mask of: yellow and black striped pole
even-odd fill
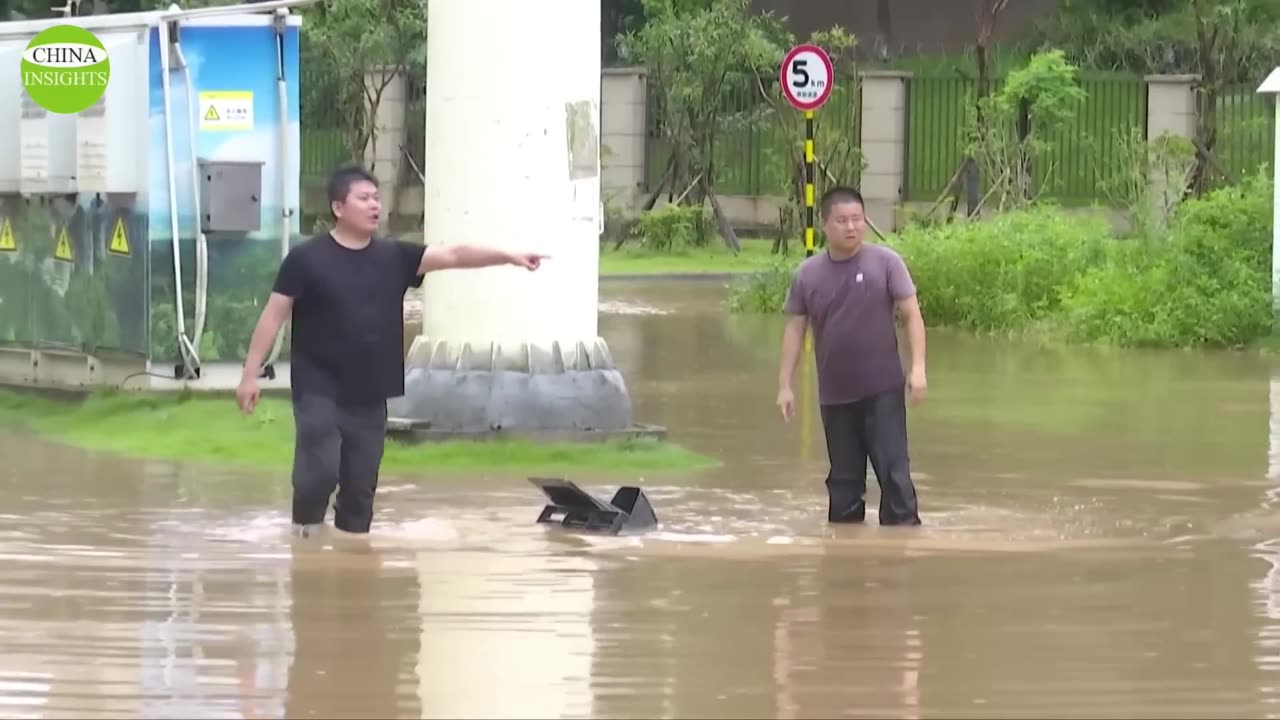
[[[814,210],[815,198],[814,167],[815,163],[814,142],[814,110],[807,110],[805,114],[806,133],[805,144],[805,224],[804,237],[806,257],[811,257],[814,253]],[[805,349],[807,353],[812,351],[812,337],[810,333],[806,333]]]
[[[814,166],[815,162],[814,145],[814,111],[810,110],[805,112],[806,126],[805,153],[805,214],[806,222],[804,236],[806,252],[806,257],[812,256],[814,252],[814,207],[815,201]]]

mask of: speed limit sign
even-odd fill
[[[802,44],[791,49],[785,57],[782,65],[780,80],[784,94],[792,106],[801,111],[814,111],[825,103],[831,94],[834,80],[834,69],[831,59],[824,50],[814,44]]]

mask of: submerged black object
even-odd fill
[[[571,481],[551,478],[529,478],[530,482],[540,489],[551,502],[543,508],[537,523],[553,523],[558,521],[563,528],[587,532],[616,535],[625,532],[642,532],[656,527],[658,523],[656,514],[643,491],[639,487],[623,486],[617,491],[610,502],[606,503],[583,490]]]

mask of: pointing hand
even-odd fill
[[[542,260],[550,258],[549,256],[536,253],[512,253],[511,264],[523,267],[530,271],[537,270],[540,266]]]

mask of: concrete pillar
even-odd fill
[[[1149,143],[1166,135],[1191,139],[1195,135],[1197,119],[1197,109],[1195,89],[1200,77],[1196,75],[1152,75],[1145,78],[1147,85],[1147,136]],[[1152,175],[1148,180],[1152,202],[1153,219],[1162,225],[1181,195],[1181,188],[1169,188],[1169,178],[1158,168],[1153,168]]]
[[[866,164],[862,174],[861,189],[869,219],[883,232],[894,231],[897,226],[898,209],[904,197],[905,188],[907,91],[911,76],[910,72],[877,70],[861,72],[861,148]]]
[[[631,428],[631,405],[625,385],[598,333],[599,244],[602,227],[600,142],[601,70],[600,3],[595,0],[562,0],[552,6],[520,0],[472,0],[429,3],[425,130],[425,240],[430,244],[469,243],[550,255],[537,272],[506,266],[432,273],[424,282],[422,328],[407,357],[406,395],[391,402],[391,414],[398,422],[450,433],[487,433],[491,431],[590,431],[592,438]]]
[[[602,126],[601,189],[606,206],[629,210],[635,207],[645,182],[646,168],[647,92],[647,71],[643,67],[606,68],[602,75],[602,102],[601,106]]]
[[[366,74],[365,82],[369,95],[374,96],[378,89],[383,87],[377,108],[369,108],[374,114],[374,133],[364,150],[364,164],[379,180],[384,204],[390,204],[395,196],[403,157],[401,149],[407,138],[405,108],[407,91],[404,73],[392,67],[370,69]],[[392,212],[385,212],[384,225],[390,218]]]
[[[1168,133],[1177,136],[1190,137],[1194,135],[1197,116],[1195,96],[1195,88],[1200,78],[1196,75],[1152,75],[1145,78],[1148,90],[1147,126],[1149,139]]]

